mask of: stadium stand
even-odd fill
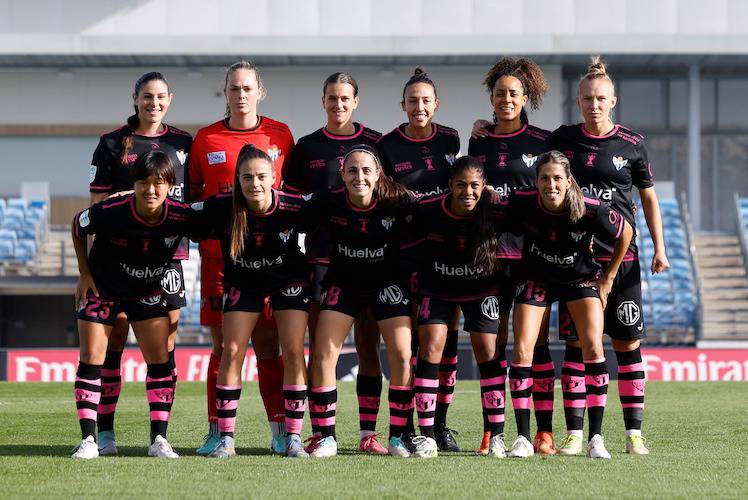
[[[7,200],[0,198],[0,275],[4,275],[18,270],[33,263],[37,257],[40,246],[46,239],[49,228],[49,222],[48,205],[46,201],[27,201],[21,198],[11,198]]]
[[[690,240],[690,232],[684,219],[684,214],[676,199],[662,199],[660,205],[662,214],[665,242],[671,267],[667,272],[652,276],[650,269],[654,249],[641,206],[637,205],[636,215],[637,235],[641,272],[644,314],[648,329],[650,341],[662,343],[691,343],[696,339],[699,316],[699,297]]]

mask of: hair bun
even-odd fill
[[[414,76],[427,76],[428,74],[423,67],[419,66],[417,66],[414,71]]]
[[[607,68],[601,56],[592,56],[590,66],[589,64],[587,74],[590,76],[607,76]]]

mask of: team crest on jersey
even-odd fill
[[[392,227],[394,223],[395,219],[395,217],[387,217],[389,218],[385,218],[381,221],[384,228],[389,231]]]
[[[208,165],[213,165],[222,163],[226,163],[226,151],[217,151],[215,152],[207,152]]]
[[[578,242],[584,237],[586,233],[584,232],[573,232],[573,230],[570,234],[575,241]]]
[[[499,319],[499,304],[498,299],[494,296],[490,296],[485,298],[484,298],[481,304],[481,311],[484,316],[492,320],[496,320]]]
[[[539,156],[531,154],[527,154],[527,155],[523,154],[522,159],[525,164],[527,168],[529,168],[533,167],[536,162]]]
[[[453,154],[445,154],[445,158],[449,165],[453,165],[455,160],[455,155]]]
[[[164,238],[164,242],[167,247],[171,247],[182,237],[178,236],[174,236],[170,237],[166,237]]]
[[[138,155],[134,153],[127,155],[127,163],[130,165],[134,164],[138,157]]]
[[[275,145],[270,145],[270,146],[267,150],[267,154],[269,155],[273,162],[274,162],[278,159],[281,154],[281,150]]]
[[[178,150],[177,152],[176,150],[176,155],[182,165],[184,165],[186,161],[188,154],[183,150]]]
[[[628,160],[624,158],[621,156],[613,156],[612,161],[617,171],[628,165]]]
[[[166,271],[162,279],[161,284],[164,291],[169,294],[173,295],[180,291],[181,286],[182,282],[179,272],[175,269],[171,268]]]
[[[79,225],[83,228],[87,227],[90,223],[89,212],[89,210],[87,209],[81,213],[79,217]]]
[[[95,180],[97,171],[97,167],[95,165],[91,165],[90,167],[89,174],[89,183],[91,183]]]
[[[293,232],[293,229],[288,229],[278,233],[281,240],[286,244],[289,240]]]

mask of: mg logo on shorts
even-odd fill
[[[176,294],[180,290],[182,282],[179,273],[176,269],[168,269],[165,273],[162,279],[161,284],[164,291],[169,294]]]
[[[404,296],[402,291],[399,286],[395,285],[387,287],[380,291],[378,298],[381,303],[384,303],[394,305],[408,302],[404,302]]]
[[[290,287],[286,289],[281,292],[283,296],[288,297],[295,297],[300,295],[303,289],[302,287],[296,286],[294,287]]]
[[[481,311],[484,316],[492,320],[497,320],[499,317],[499,304],[498,299],[494,296],[489,296],[484,299],[481,304]]]
[[[637,323],[640,319],[641,315],[639,306],[633,301],[624,301],[617,307],[617,319],[624,325],[631,326]]]

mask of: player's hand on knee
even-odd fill
[[[99,293],[92,277],[90,274],[81,274],[75,294],[75,304],[76,310],[80,310],[85,306],[88,290],[90,289],[97,298]]]

